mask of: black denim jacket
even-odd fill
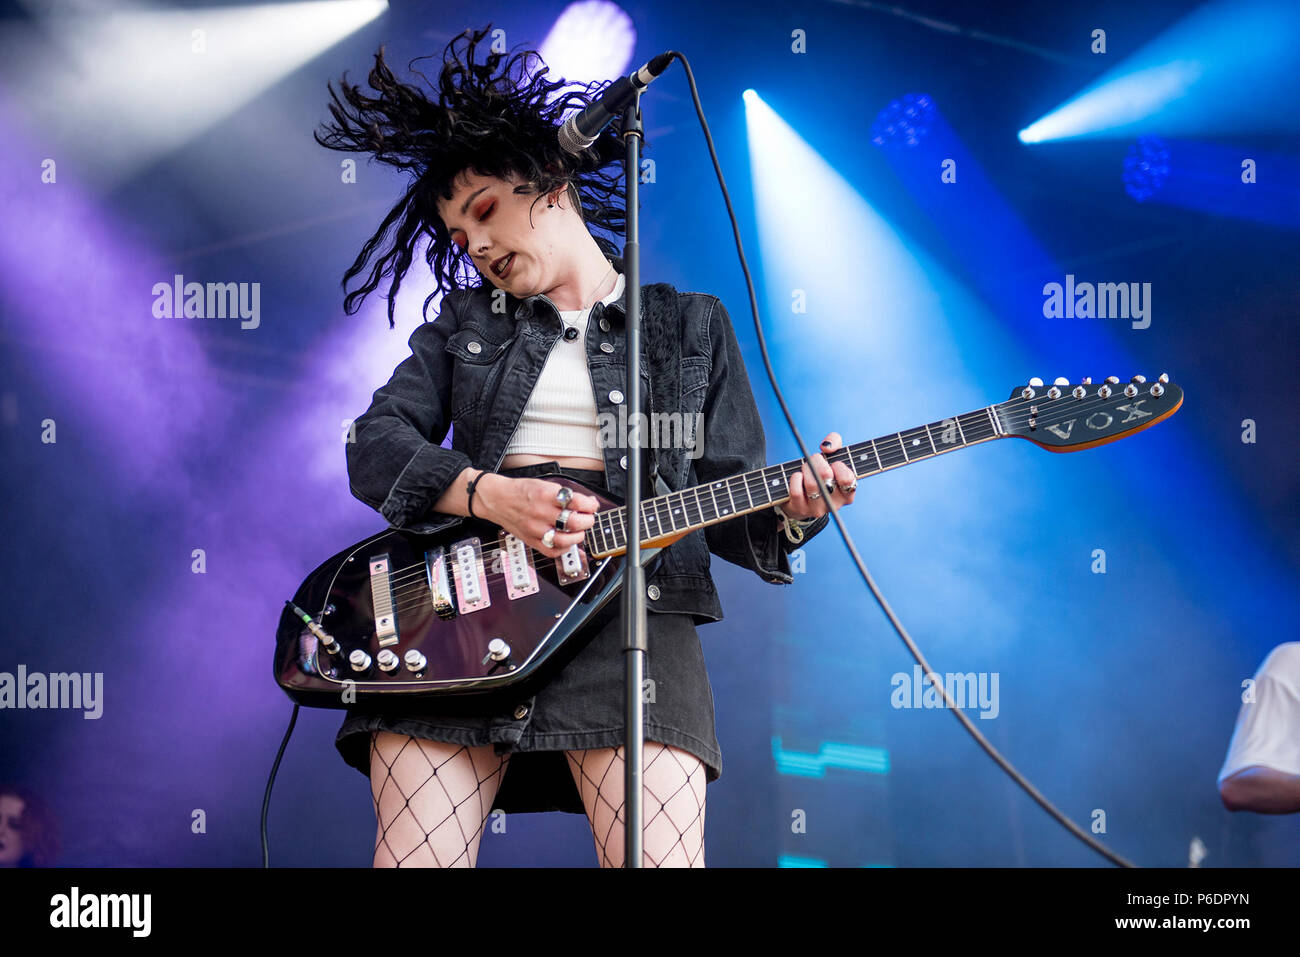
[[[497,470],[553,344],[563,331],[557,308],[544,294],[518,299],[486,283],[475,289],[453,291],[444,297],[436,321],[422,323],[409,338],[412,354],[397,367],[388,383],[375,392],[369,409],[355,421],[354,440],[346,446],[352,495],[381,513],[393,527],[420,533],[433,533],[457,520],[431,508],[465,467]],[[643,353],[651,323],[676,323],[680,337],[680,384],[666,400],[685,414],[702,413],[699,450],[660,454],[642,444],[643,496],[656,494],[649,471],[656,463],[669,490],[676,490],[766,466],[764,432],[729,316],[717,296],[678,292],[666,283],[642,287]],[[647,610],[691,614],[697,624],[722,619],[723,613],[710,572],[710,552],[780,585],[793,583],[788,554],[797,547],[786,539],[774,510],[768,509],[695,530],[666,548],[647,584]],[[597,411],[617,418],[626,383],[625,291],[615,303],[594,305],[585,342]],[[607,488],[620,497],[626,494],[624,448],[603,447]],[[642,355],[642,414],[652,402],[650,364]],[[805,530],[804,543],[824,528],[829,518],[823,516]],[[675,297],[681,321],[663,304]],[[452,425],[452,449],[440,446]],[[612,259],[616,271],[623,273],[622,259]]]

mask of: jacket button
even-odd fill
[[[608,354],[613,352],[614,348],[612,344],[608,342],[601,342],[600,347],[601,351]]]
[[[609,394],[609,399],[615,404],[619,404],[623,402],[624,397],[622,392],[618,390],[612,390]]]
[[[599,327],[602,331],[609,332],[611,327],[608,320],[602,317],[599,321]]]
[[[619,463],[622,468],[626,470],[627,468],[628,456],[624,455],[620,458]]]
[[[657,600],[660,596],[660,591],[657,585],[651,584],[647,589],[647,595],[652,600]]]
[[[521,720],[527,716],[529,710],[527,706],[520,704],[514,711],[514,717]]]
[[[466,347],[468,351],[474,354],[479,354],[482,350],[481,344],[477,341],[469,341]]]

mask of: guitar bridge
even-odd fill
[[[454,594],[447,565],[446,550],[442,545],[425,552],[426,573],[432,606],[440,619],[447,620],[456,617],[457,612]]]

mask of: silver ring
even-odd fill
[[[837,483],[837,487],[845,494],[849,494],[855,491],[857,486],[856,481],[854,483],[848,486],[841,485]]]
[[[562,531],[567,531],[567,521],[572,511],[566,508],[561,510],[555,522],[555,529]]]
[[[811,500],[815,500],[821,497],[821,492],[809,492],[806,497]]]
[[[556,493],[556,501],[562,508],[568,505],[572,498],[573,492],[567,487],[562,486]]]
[[[550,548],[554,547],[555,529],[547,529],[542,538],[542,542],[545,547]]]

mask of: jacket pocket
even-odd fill
[[[511,340],[497,342],[487,337],[479,330],[471,327],[461,329],[449,336],[445,347],[447,352],[454,357],[452,389],[452,418],[464,419],[487,399],[495,385],[500,368],[500,362]]]

